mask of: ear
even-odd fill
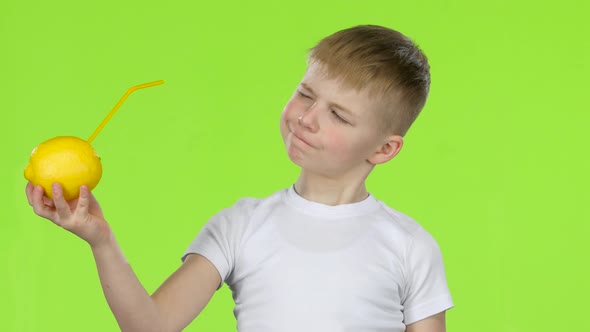
[[[380,164],[387,162],[396,156],[400,151],[403,145],[403,137],[399,135],[391,135],[386,138],[384,143],[380,146],[376,152],[374,152],[372,156],[370,156],[368,160],[370,163],[375,165]]]

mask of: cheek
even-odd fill
[[[338,155],[344,154],[348,150],[350,149],[350,142],[346,142],[346,136],[343,132],[336,130],[332,130],[330,131],[325,131],[324,136],[325,144],[328,145],[329,149]]]
[[[281,127],[286,126],[286,122],[291,118],[292,118],[291,113],[293,113],[293,108],[292,101],[289,101],[282,110],[280,118]]]
[[[284,108],[282,114],[282,118],[290,118],[297,117],[296,113],[298,113],[298,110],[302,108],[301,107],[300,103],[295,100],[294,98],[291,98],[287,103]]]
[[[282,110],[280,118],[280,128],[283,135],[286,135],[288,131],[287,126],[287,122],[294,117],[293,116],[294,110],[296,107],[294,102],[293,99],[290,99]]]
[[[292,108],[293,108],[293,98],[290,98],[285,105],[281,113],[281,118],[284,118],[286,114],[290,113]]]
[[[334,130],[335,131],[326,132],[324,136],[324,140],[327,145],[334,156],[336,158],[343,161],[349,159],[353,159],[358,158],[358,156],[367,154],[369,147],[360,143],[363,139],[360,137],[352,137],[344,131]]]

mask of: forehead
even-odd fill
[[[382,105],[380,98],[373,96],[369,96],[368,91],[359,91],[346,84],[341,80],[336,77],[331,77],[320,64],[314,63],[310,63],[301,82],[301,86],[305,88],[311,89],[315,96],[328,102],[337,104],[345,108],[358,115],[368,112],[372,112]]]

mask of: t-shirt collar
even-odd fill
[[[326,218],[336,218],[353,217],[368,214],[380,207],[379,203],[370,192],[364,200],[358,202],[333,206],[307,200],[297,193],[293,185],[288,188],[284,197],[285,202],[294,208],[305,214]]]

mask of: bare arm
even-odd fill
[[[426,318],[408,325],[405,331],[408,332],[446,332],[445,313],[444,311]]]
[[[41,187],[34,187],[29,183],[26,189],[27,197],[36,214],[49,220],[73,233],[88,242],[92,250],[105,297],[122,331],[139,331],[143,332],[156,331],[180,331],[194,319],[206,305],[221,282],[221,278],[215,267],[206,259],[198,255],[189,255],[181,267],[150,297],[127,262],[102,214],[99,204],[85,186],[81,188],[79,200],[65,202],[60,186],[53,187],[53,201],[45,196]]]
[[[99,247],[93,247],[92,250],[104,295],[122,331],[167,331],[163,318],[156,305],[139,281],[124,256],[115,240],[114,239]]]
[[[180,331],[190,323],[202,310],[210,300],[221,281],[221,277],[214,266],[206,259],[199,255],[189,255],[182,266],[150,297],[137,278],[121,252],[118,245],[113,244],[99,248],[93,250],[103,291],[107,301],[122,331]]]
[[[185,260],[182,266],[164,282],[156,292],[152,296],[162,316],[166,320],[165,324],[168,328],[167,331],[180,331],[190,323],[203,309],[209,301],[217,289],[221,282],[221,276],[213,264],[208,260],[202,256],[197,254],[190,254]]]

